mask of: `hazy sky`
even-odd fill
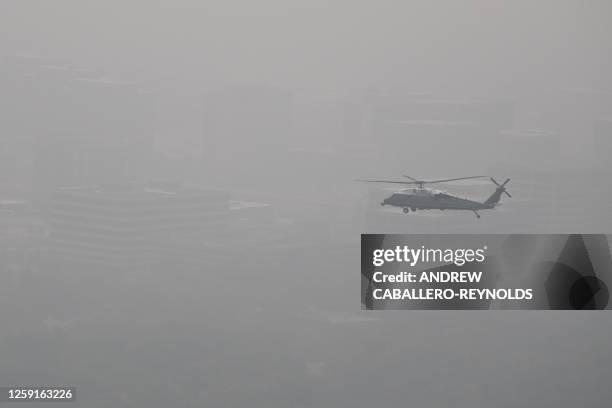
[[[293,87],[338,89],[369,86],[432,91],[439,89],[447,93],[496,95],[534,87],[611,89],[609,73],[611,69],[608,15],[612,6],[606,1],[353,1],[197,1],[174,0],[157,2],[5,1],[0,5],[0,53],[28,53],[54,57],[132,79],[148,81],[160,86],[191,87],[195,84],[209,85],[227,82],[252,82],[278,84]]]
[[[270,204],[263,213],[235,216],[231,242],[222,232],[205,247],[212,257],[197,268],[160,266],[150,271],[85,271],[79,266],[52,265],[22,256],[0,260],[0,324],[0,384],[75,384],[79,390],[80,407],[132,406],[296,407],[300,406],[369,407],[376,406],[509,407],[523,406],[600,408],[612,397],[609,385],[611,320],[609,313],[385,313],[360,323],[359,284],[359,234],[363,232],[516,232],[611,233],[609,166],[606,150],[610,124],[596,121],[612,117],[612,49],[609,1],[435,1],[325,1],[321,0],[195,1],[6,1],[0,1],[0,56],[35,55],[113,78],[143,84],[144,95],[112,83],[75,81],[82,71],[66,70],[67,81],[47,66],[34,81],[9,67],[0,96],[0,192],[10,197],[67,183],[96,183],[124,152],[145,181],[185,179],[225,190],[233,199]],[[503,206],[477,220],[471,213],[394,213],[378,205],[391,191],[354,183],[354,178],[393,178],[405,174],[425,179],[480,174],[513,179]],[[156,137],[158,153],[174,149],[188,157],[165,161],[149,153],[148,137],[129,145],[134,135]],[[456,105],[441,103],[426,107],[406,103],[414,92],[461,101]],[[455,185],[456,191],[487,198],[494,186],[487,182],[479,186]],[[391,90],[400,96],[377,106],[376,95],[362,89]],[[1,254],[20,242],[11,229],[0,249]],[[392,119],[394,102],[404,108],[407,124]],[[332,310],[348,314],[348,321],[335,323]],[[496,102],[492,105],[471,103],[473,96]],[[594,144],[594,127],[598,122],[601,145]],[[537,126],[550,126],[543,132],[523,132]],[[123,243],[121,230],[110,237]]]

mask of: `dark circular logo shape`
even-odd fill
[[[547,296],[548,304],[546,308],[553,310],[592,310],[605,309],[609,302],[609,290],[604,282],[595,276],[582,274],[570,266],[560,262],[542,262],[535,265],[532,275],[536,277],[538,273],[546,273],[545,288]]]
[[[597,310],[604,309],[607,305],[609,301],[609,291],[605,283],[597,277],[590,276],[580,278],[573,283],[569,292],[569,302],[572,307],[577,310]]]

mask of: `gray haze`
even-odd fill
[[[606,1],[229,1],[58,1],[3,1],[0,11],[0,385],[76,385],[78,407],[515,407],[603,407],[612,397],[607,380],[612,367],[610,315],[596,312],[365,312],[359,307],[359,233],[611,233],[612,69],[611,4]],[[466,212],[404,214],[377,205],[393,188],[355,183],[358,178],[397,178],[404,174],[422,178],[482,175],[512,179],[500,208],[482,213],[481,220]],[[443,186],[449,192],[484,200],[495,188],[487,181]]]

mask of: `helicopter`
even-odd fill
[[[495,208],[499,203],[502,193],[511,198],[505,187],[511,179],[509,178],[500,184],[494,178],[490,177],[490,180],[497,186],[495,191],[484,202],[480,202],[463,198],[446,193],[446,192],[425,187],[425,185],[470,179],[485,178],[488,176],[475,176],[435,180],[419,180],[409,176],[403,175],[408,181],[372,180],[355,180],[361,182],[414,185],[414,187],[401,190],[384,199],[381,203],[382,206],[388,205],[402,208],[404,213],[408,214],[411,211],[430,209],[449,210],[467,210],[472,211],[479,220],[480,218],[479,210],[486,210]]]

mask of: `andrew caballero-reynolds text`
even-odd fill
[[[483,283],[483,271],[450,270],[446,271],[406,271],[389,273],[376,269],[372,276],[372,298],[380,300],[532,300],[534,290],[526,288],[497,288],[487,287]],[[372,252],[372,264],[377,268],[393,263],[402,263],[409,269],[414,267],[421,263],[442,263],[446,265],[453,264],[458,267],[463,267],[467,262],[471,265],[482,263],[486,258],[487,246],[474,249],[435,249],[422,247],[418,248],[412,248],[397,245],[394,249],[377,249]],[[444,284],[452,284],[452,287],[444,287]]]

